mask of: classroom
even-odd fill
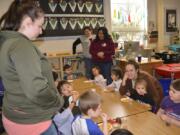
[[[180,0],[0,0],[0,134],[4,135],[180,135],[180,15]]]

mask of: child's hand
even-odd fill
[[[77,102],[76,101],[78,100],[79,96],[79,92],[76,91],[72,91],[72,97],[73,101]]]
[[[108,117],[109,116],[105,113],[103,113],[102,112],[101,117],[103,121],[103,123],[107,123]]]

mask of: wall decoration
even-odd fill
[[[177,24],[176,20],[177,20],[176,10],[174,9],[166,9],[166,32],[175,32],[177,29]]]
[[[45,14],[45,21],[43,27],[43,33],[40,37],[48,37],[69,36],[74,36],[83,34],[83,30],[84,26],[91,26],[94,30],[96,32],[98,28],[104,26],[105,24],[103,4],[103,0],[36,0],[36,3],[44,10]]]

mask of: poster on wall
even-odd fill
[[[177,20],[176,10],[174,9],[166,9],[166,32],[176,32],[177,30],[177,24],[176,20]]]
[[[104,13],[103,4],[103,0],[37,0],[37,4],[44,10],[45,14],[45,21],[43,27],[43,32],[42,37],[50,37],[67,36],[71,36],[82,35],[84,26],[91,26],[95,32],[96,32],[98,28],[104,26],[105,24]]]

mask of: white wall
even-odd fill
[[[71,52],[72,48],[72,44],[75,39],[75,36],[74,38],[62,39],[51,40],[39,41],[35,42],[39,47],[41,51],[46,52],[53,52],[58,51],[67,52],[67,51]],[[156,19],[157,9],[156,11],[157,7],[156,1],[158,0],[148,0],[148,21],[154,21],[156,24],[157,17]],[[164,10],[166,8],[173,8],[177,9],[178,19],[179,27],[180,25],[180,8],[179,10],[180,4],[180,0],[164,0],[165,4]],[[110,13],[110,0],[104,0],[104,7],[106,23],[107,28],[111,31],[110,26],[111,26]],[[0,17],[6,11],[9,5],[13,0],[0,0]],[[169,44],[169,36],[171,35],[167,35],[165,32],[165,44]],[[80,46],[76,49],[81,50],[81,48]],[[164,25],[166,24],[161,24]]]

